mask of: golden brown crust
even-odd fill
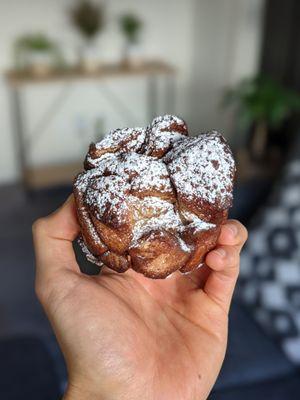
[[[206,254],[216,246],[217,241],[220,231],[219,225],[218,227],[196,233],[188,229],[182,234],[183,238],[187,244],[193,248],[192,253],[189,258],[185,264],[180,270],[181,272],[186,273],[198,268],[202,264],[204,263]]]
[[[78,221],[80,225],[81,229],[81,233],[85,243],[87,247],[92,254],[96,256],[100,255],[108,250],[107,246],[102,242],[93,224],[87,207],[84,202],[83,194],[78,188],[76,184],[82,178],[82,174],[80,174],[75,178],[74,185],[74,195],[77,213]]]
[[[174,116],[157,117],[148,128],[120,129],[111,132],[103,141],[91,145],[85,161],[85,171],[75,179],[74,189],[78,218],[83,238],[81,245],[89,260],[99,265],[104,265],[118,272],[123,272],[130,268],[151,278],[164,278],[179,269],[183,274],[192,271],[204,262],[207,252],[215,247],[220,231],[220,226],[226,219],[232,200],[232,188],[235,170],[234,162],[229,147],[221,135],[215,132],[190,138],[184,121]]]
[[[130,260],[128,256],[127,257],[119,255],[111,251],[107,251],[98,258],[103,262],[103,264],[106,266],[115,271],[120,273],[124,272],[130,268],[131,264],[130,265]]]
[[[105,245],[114,252],[121,255],[125,253],[128,249],[131,241],[132,235],[131,231],[128,226],[124,225],[123,227],[119,228],[113,228],[101,222],[94,217],[91,217],[96,230],[98,232],[99,236]]]
[[[177,238],[174,234],[163,230],[158,231],[153,231],[141,237],[138,243],[128,251],[131,257],[132,268],[136,271],[144,274],[149,277],[159,279],[164,278],[182,267],[189,257],[189,252],[183,250]]]
[[[186,123],[181,119],[175,116],[167,115],[162,117],[158,117],[153,120],[150,127],[148,128],[146,140],[143,150],[146,155],[153,157],[162,158],[167,152],[171,150],[176,143],[181,140],[186,136],[188,136],[188,132]]]

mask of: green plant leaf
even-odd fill
[[[103,10],[101,5],[97,5],[90,1],[86,0],[79,0],[77,6],[71,10],[71,19],[74,25],[82,34],[86,39],[90,40],[95,37],[98,32],[102,29],[104,20],[103,14]]]
[[[225,108],[231,105],[237,105],[239,126],[245,128],[264,120],[268,128],[276,128],[280,127],[284,120],[294,113],[300,111],[300,97],[298,93],[288,90],[275,81],[268,77],[259,76],[250,79],[246,79],[237,84],[235,88],[229,89],[224,93],[222,104]]]
[[[136,42],[138,38],[138,35],[140,31],[142,24],[142,23],[138,17],[133,14],[125,14],[120,17],[120,26],[122,31],[127,38],[129,42]]]

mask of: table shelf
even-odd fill
[[[36,140],[40,138],[45,132],[47,127],[66,102],[75,84],[87,80],[99,81],[99,91],[112,104],[114,111],[125,117],[128,126],[132,126],[132,111],[129,105],[120,98],[117,93],[110,91],[107,85],[101,84],[103,80],[107,81],[119,78],[145,77],[146,81],[146,107],[149,121],[160,113],[157,106],[159,97],[158,79],[162,76],[165,80],[165,99],[168,111],[175,114],[175,103],[176,99],[175,82],[176,69],[167,63],[157,60],[145,62],[135,66],[125,66],[121,64],[111,64],[103,65],[93,72],[87,72],[77,67],[72,67],[56,70],[50,70],[42,74],[36,74],[29,70],[8,70],[5,75],[9,88],[11,103],[12,120],[16,141],[16,157],[19,163],[20,174],[24,188],[28,189],[48,186],[65,183],[71,183],[76,173],[82,170],[82,163],[74,163],[58,165],[31,167],[29,153]],[[23,95],[23,89],[31,85],[44,84],[54,84],[58,82],[61,86],[58,94],[53,98],[49,106],[39,118],[37,123],[30,135],[25,138],[25,123],[26,119]]]
[[[53,83],[61,81],[71,81],[83,79],[101,79],[123,77],[157,75],[167,75],[174,74],[176,71],[174,67],[166,63],[159,61],[149,61],[136,66],[125,66],[121,64],[109,64],[101,66],[94,71],[85,71],[77,67],[70,67],[62,69],[50,69],[42,74],[33,73],[29,70],[13,70],[7,71],[5,75],[7,80],[11,85],[16,86],[30,84]]]

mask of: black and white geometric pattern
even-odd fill
[[[288,164],[274,196],[256,221],[256,225],[250,229],[248,242],[241,256],[241,272],[236,294],[246,305],[250,307],[254,317],[267,333],[277,339],[288,358],[294,362],[300,365],[300,160],[294,160]]]

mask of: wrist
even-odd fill
[[[85,399],[94,400],[106,400],[106,399],[102,393],[94,391],[87,387],[82,387],[75,385],[69,383],[67,387],[66,391],[63,397],[63,400],[87,400]]]

